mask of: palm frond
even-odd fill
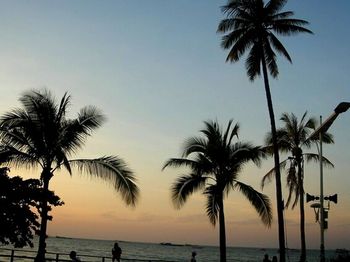
[[[258,213],[262,221],[266,226],[270,227],[272,222],[272,213],[271,204],[269,198],[265,195],[255,190],[255,189],[248,185],[241,182],[237,181],[235,185],[235,188],[242,192],[248,200],[251,203]]]
[[[59,105],[58,108],[57,112],[56,121],[58,122],[62,121],[62,118],[64,118],[66,114],[68,106],[69,106],[70,102],[71,96],[70,96],[66,93],[65,93],[61,100]]]
[[[247,22],[245,19],[235,17],[237,18],[231,18],[223,19],[219,24],[217,30],[218,33],[224,33],[231,30],[238,31],[234,34],[241,34],[240,30],[244,28],[240,28]]]
[[[221,138],[221,135],[222,133],[219,125],[218,122],[209,120],[208,121],[204,121],[205,128],[201,129],[200,132],[205,135],[206,139],[209,141],[216,141],[216,140]]]
[[[241,165],[251,161],[256,165],[259,167],[261,163],[261,159],[265,157],[265,152],[262,148],[258,146],[254,146],[250,143],[246,142],[238,142],[231,146],[230,155],[230,162],[235,164],[236,165]]]
[[[263,177],[261,183],[261,188],[263,189],[267,183],[270,183],[275,176],[275,168],[273,168],[267,172]],[[288,161],[288,159],[285,160],[281,162],[280,163],[280,167],[281,169],[285,169],[285,167]]]
[[[188,175],[184,175],[176,179],[171,188],[171,192],[172,198],[173,203],[176,208],[181,208],[187,200],[189,196],[193,194],[196,191],[204,188],[206,179],[208,179],[206,177],[195,175],[197,174],[190,174]]]
[[[283,45],[274,34],[270,33],[268,36],[270,41],[275,49],[276,50],[277,50],[279,54],[283,55],[288,61],[292,63],[292,60],[289,54]]]
[[[54,153],[56,165],[56,167],[54,167],[52,171],[53,173],[56,169],[60,170],[62,166],[67,170],[70,175],[72,175],[72,172],[69,160],[66,155],[64,151],[58,150]]]
[[[289,208],[290,205],[293,199],[292,209],[294,209],[297,203],[299,198],[298,189],[297,185],[292,183],[286,186],[288,186],[288,195],[287,200],[285,204],[285,208]]]
[[[270,73],[272,77],[276,78],[277,77],[279,72],[278,70],[278,66],[276,60],[276,55],[272,48],[271,47],[270,43],[267,41],[265,41],[264,45],[265,57],[264,57],[268,68]]]
[[[10,129],[12,129],[18,127],[23,126],[23,123],[27,122],[30,119],[27,113],[23,109],[17,108],[18,109],[13,109],[12,111],[4,113],[1,117],[0,120],[0,131],[7,131]]]
[[[62,121],[60,124],[60,132],[57,134],[59,146],[67,153],[65,154],[71,155],[83,146],[88,136],[90,136],[92,131],[98,128],[104,122],[105,118],[101,112],[95,107],[90,106],[88,107],[84,107],[80,112],[77,119]]]
[[[42,166],[42,163],[38,162],[36,158],[24,152],[22,152],[13,147],[9,146],[0,146],[0,164],[4,164],[9,166],[13,166],[19,168],[25,166],[23,167],[27,167],[31,168],[34,167],[38,164]]]
[[[287,2],[287,0],[270,0],[266,5],[265,7],[267,14],[271,15],[275,14],[283,8]]]
[[[258,76],[260,76],[261,72],[261,62],[263,58],[262,55],[261,49],[258,44],[254,44],[249,52],[249,53],[245,62],[245,66],[247,70],[247,74],[250,80],[252,81]]]
[[[315,162],[319,162],[320,158],[319,159],[319,154],[311,153],[304,153],[305,158],[307,162],[311,162],[311,161]],[[334,168],[334,164],[327,158],[323,156],[322,158],[322,162],[325,167],[329,167]]]
[[[231,126],[233,121],[234,120],[230,119],[225,132],[223,136],[223,141],[226,145],[230,145],[234,136],[236,136],[238,138],[239,127],[240,129],[238,122],[231,130]]]
[[[243,33],[238,39],[234,38],[237,35],[233,34],[229,34],[223,37],[221,46],[225,49],[227,49],[231,48],[226,59],[226,62],[236,62],[243,56],[244,52],[250,48],[255,43],[251,40],[255,38],[255,31],[249,29],[244,32]]]
[[[233,16],[242,15],[245,11],[250,9],[253,1],[241,0],[229,0],[227,4],[221,7],[221,11],[228,16]]]
[[[333,135],[327,132],[325,133],[323,133],[322,136],[322,142],[326,144],[333,144],[334,142],[334,140]]]
[[[219,205],[220,197],[219,197],[221,193],[217,186],[218,185],[211,185],[207,187],[204,193],[205,194],[207,198],[206,207],[206,212],[209,219],[212,225],[215,226],[218,218],[218,215],[220,207]]]
[[[194,153],[204,153],[207,146],[207,141],[204,139],[200,137],[191,137],[186,140],[183,146],[183,151],[182,156],[185,157],[186,157]]]
[[[86,106],[80,110],[77,120],[79,123],[83,133],[88,134],[92,131],[101,126],[104,121],[105,121],[105,117],[101,112],[100,110],[93,106]]]
[[[313,34],[313,32],[312,31],[301,26],[295,25],[287,25],[283,23],[275,22],[273,26],[272,27],[275,32],[281,35],[288,36],[300,33],[306,33]]]
[[[289,193],[285,206],[288,208],[292,200],[293,196],[295,194],[294,201],[292,208],[294,208],[295,204],[297,201],[299,197],[298,193],[299,183],[296,173],[296,165],[294,162],[296,161],[291,161],[291,164],[287,171],[287,186],[289,189]]]
[[[286,18],[290,17],[294,15],[294,12],[292,11],[287,11],[279,13],[278,13],[271,16],[271,20],[274,20]]]
[[[106,181],[112,183],[116,191],[120,193],[122,198],[127,205],[135,206],[139,195],[139,190],[136,184],[136,179],[133,173],[127,166],[125,162],[121,159],[115,156],[104,156],[104,157],[93,159],[81,159],[69,160],[70,166],[78,168],[80,172],[87,174]]]
[[[188,167],[192,169],[192,170],[196,170],[196,173],[199,173],[202,168],[198,162],[194,160],[183,158],[172,158],[168,160],[167,160],[162,169],[163,170],[168,167],[175,167],[173,168],[182,167]]]
[[[292,205],[292,209],[294,209],[297,205],[299,203],[299,199],[301,196],[300,184],[301,185],[300,183],[299,185],[296,189],[295,198]]]

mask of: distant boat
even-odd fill
[[[74,239],[70,237],[59,236],[55,236],[55,238],[64,239]]]
[[[187,247],[191,247],[199,249],[203,248],[202,246],[189,244],[188,243],[184,244],[176,244],[169,242],[163,242],[161,243],[160,244],[160,245],[169,246],[174,246]]]
[[[163,242],[161,243],[160,244],[160,245],[169,246],[184,246],[186,245],[179,244],[175,244],[168,242]]]

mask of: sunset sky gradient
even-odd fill
[[[137,175],[141,198],[135,209],[127,207],[110,185],[75,172],[71,178],[66,172],[56,173],[49,187],[64,200],[65,205],[54,209],[54,220],[49,223],[48,235],[153,242],[167,242],[218,245],[218,230],[211,225],[205,214],[205,200],[199,193],[192,196],[182,209],[176,210],[171,203],[169,187],[181,170],[160,170],[167,158],[179,156],[184,139],[198,134],[205,120],[217,120],[224,126],[230,118],[241,124],[240,140],[263,144],[266,132],[270,130],[269,119],[262,79],[250,82],[246,74],[243,61],[233,64],[225,63],[226,53],[220,47],[220,36],[216,32],[217,25],[223,17],[219,9],[226,1],[151,0],[145,1],[128,0],[102,1],[82,0],[38,1],[2,1],[1,15],[0,68],[1,99],[0,114],[19,106],[18,97],[28,89],[49,88],[59,99],[66,91],[72,95],[71,117],[75,117],[79,109],[86,105],[95,105],[103,111],[108,120],[88,141],[76,157],[94,157],[115,154],[123,158]],[[308,20],[314,35],[301,35],[280,38],[294,60],[292,65],[282,58],[278,59],[280,74],[277,80],[270,80],[277,121],[283,112],[292,112],[300,117],[307,109],[309,116],[328,117],[339,102],[350,101],[350,1],[290,0],[284,10],[294,10],[296,18]],[[326,232],[326,248],[350,248],[350,110],[336,120],[330,130],[337,143],[324,147],[324,153],[335,165],[335,169],[325,169],[325,195],[339,193],[339,203],[330,205],[329,228]],[[232,193],[225,202],[228,245],[236,246],[278,247],[274,183],[263,190],[272,199],[274,210],[274,221],[271,229],[265,228],[247,200],[238,193]],[[287,243],[289,248],[299,248],[299,213],[298,208],[286,211]],[[260,167],[246,166],[239,179],[259,189],[261,177],[273,166],[271,158]],[[312,209],[306,204],[307,248],[319,248],[319,228]],[[305,191],[315,195],[319,194],[319,165],[311,162],[305,169]],[[39,178],[39,170],[12,169],[10,175]]]

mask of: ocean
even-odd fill
[[[210,246],[170,245],[172,244],[163,245],[156,243],[142,243],[122,241],[117,241],[122,249],[122,261],[156,261],[166,261],[181,262],[190,261],[191,253],[194,250],[197,254],[197,262],[214,262],[219,261],[219,248],[214,246]],[[47,251],[51,253],[47,257],[55,258],[57,252],[61,259],[69,259],[68,255],[71,250],[75,250],[82,261],[101,262],[103,257],[106,257],[105,262],[111,261],[111,250],[115,241],[107,240],[77,239],[73,238],[48,237],[47,242]],[[271,259],[274,255],[278,256],[277,249],[265,248],[267,249],[259,248],[227,247],[227,261],[255,262],[263,260],[263,256],[267,253]],[[319,261],[319,250],[308,250],[307,262],[314,262]],[[287,251],[287,261],[292,262],[298,261],[299,255],[299,250],[292,250]],[[330,250],[325,252],[328,259],[335,256],[335,251]],[[0,257],[0,262],[6,262],[11,260],[9,258]],[[1,250],[6,246],[0,247],[0,253],[4,254],[5,252],[9,253],[11,251],[5,250]],[[29,261],[31,260],[15,259],[15,262]],[[23,250],[29,250],[36,251],[36,246],[32,249],[26,248]],[[15,254],[21,254],[16,249]],[[32,257],[36,253],[30,253]]]

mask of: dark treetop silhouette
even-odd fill
[[[290,18],[295,14],[291,11],[280,12],[288,0],[270,0],[265,4],[263,0],[228,0],[227,4],[222,7],[222,11],[227,18],[220,22],[217,31],[224,34],[221,44],[222,48],[229,49],[229,52],[226,61],[233,62],[238,62],[245,52],[249,50],[245,65],[249,79],[253,81],[256,77],[261,75],[261,68],[262,70],[266,96],[270,120],[274,152],[274,159],[276,174],[276,193],[278,222],[279,242],[280,262],[285,262],[285,241],[282,194],[278,149],[276,135],[276,130],[274,113],[268,77],[268,72],[273,78],[277,77],[279,72],[276,60],[276,51],[291,62],[291,58],[287,51],[278,39],[275,34],[286,36],[292,35],[298,33],[313,33],[302,26],[309,24],[304,20]]]
[[[58,104],[48,90],[28,91],[19,98],[23,108],[18,108],[4,114],[0,119],[0,131],[1,147],[0,156],[7,156],[6,164],[29,168],[38,166],[42,169],[40,178],[45,192],[49,192],[49,183],[56,170],[64,168],[72,175],[72,168],[76,167],[80,171],[110,182],[121,195],[126,204],[134,206],[137,200],[139,191],[135,181],[135,177],[123,160],[115,156],[108,156],[92,159],[70,159],[84,144],[87,137],[102,124],[105,118],[97,108],[90,106],[82,108],[78,114],[77,118],[69,119],[66,116],[71,97],[65,94]],[[39,247],[36,262],[45,262],[45,243],[48,215],[47,195],[43,196],[40,209],[41,219],[41,225],[39,237]]]
[[[305,261],[306,259],[305,219],[304,204],[304,158],[308,161],[319,161],[319,154],[309,153],[304,153],[303,148],[309,149],[318,142],[319,138],[318,135],[310,140],[310,134],[316,129],[316,122],[315,118],[306,119],[307,113],[305,112],[300,120],[293,114],[283,113],[280,119],[284,125],[282,128],[277,129],[277,138],[279,149],[282,153],[292,154],[288,158],[280,163],[281,168],[286,168],[288,163],[289,163],[287,170],[287,185],[289,189],[289,193],[286,204],[287,208],[291,202],[294,194],[294,200],[292,206],[293,209],[297,204],[299,199],[300,217],[300,228],[301,250],[300,261]],[[273,167],[264,177],[262,181],[262,185],[263,187],[266,181],[270,181],[275,174],[275,170]],[[272,153],[272,136],[269,132],[266,138],[267,150]],[[328,133],[324,133],[323,143],[333,143],[332,135]],[[327,159],[323,157],[323,164],[330,166],[334,165]]]
[[[0,167],[0,226],[0,243],[6,245],[11,244],[20,248],[28,245],[33,248],[33,233],[38,231],[40,225],[38,221],[38,216],[33,209],[39,209],[41,200],[44,193],[41,186],[40,180],[36,179],[31,179],[23,180],[20,176],[10,177],[8,176],[9,168],[5,167]],[[44,192],[48,195],[48,201],[49,205],[58,206],[64,203],[51,191],[48,192]]]
[[[226,262],[226,241],[224,209],[224,198],[233,190],[238,190],[243,194],[257,211],[262,221],[265,225],[270,226],[272,219],[272,213],[268,197],[260,193],[248,185],[238,180],[238,177],[242,170],[244,165],[251,161],[259,166],[261,158],[264,154],[260,147],[254,146],[249,143],[241,142],[233,142],[234,136],[238,137],[239,125],[232,126],[232,122],[230,120],[224,133],[219,127],[218,122],[205,122],[205,127],[201,132],[205,137],[196,137],[190,138],[186,141],[183,152],[183,158],[172,158],[167,161],[163,168],[170,167],[187,167],[190,169],[189,173],[178,178],[174,183],[171,190],[173,203],[178,208],[182,207],[190,195],[197,191],[201,191],[207,197],[206,210],[207,214],[211,223],[215,226],[218,219],[219,225],[220,249],[220,262]]]

